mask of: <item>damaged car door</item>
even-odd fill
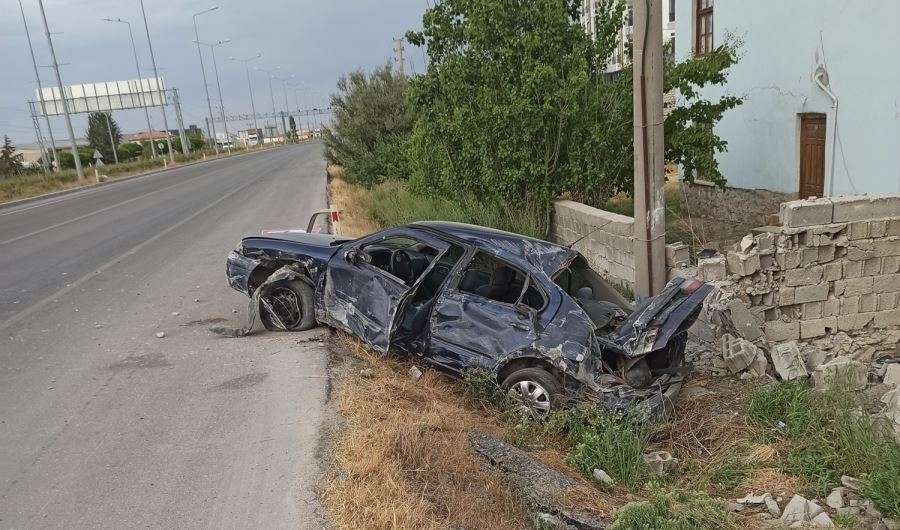
[[[542,322],[540,317],[549,299],[532,280],[530,275],[480,250],[445,288],[435,303],[430,324],[430,355],[433,362],[456,372],[470,368],[482,368],[492,372],[499,360],[509,354],[531,347],[537,339]]]
[[[438,256],[448,247],[447,243],[416,230],[401,228],[379,233],[347,245],[329,260],[323,299],[327,319],[333,325],[357,336],[376,351],[385,352],[389,349],[398,310],[405,298],[413,292]]]

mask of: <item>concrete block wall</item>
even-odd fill
[[[593,268],[605,276],[607,280],[628,290],[633,289],[635,279],[633,238],[634,218],[602,210],[572,200],[559,200],[554,203],[551,219],[549,237],[551,241],[565,245],[582,238],[573,248],[582,253]]]
[[[900,322],[900,195],[860,196],[791,201],[782,204],[780,210],[781,226],[758,228],[726,254],[727,278],[707,278],[722,281],[721,288],[733,290],[765,324],[765,335],[770,342],[793,340],[828,342],[836,337],[858,337],[866,343],[869,356],[897,353]],[[709,270],[702,261],[697,269]]]
[[[634,218],[602,210],[572,200],[559,200],[554,203],[549,236],[551,241],[566,245],[576,241],[574,248],[583,254],[593,268],[605,276],[608,280],[630,292],[633,288],[635,279],[634,248],[633,234],[634,230]],[[666,260],[668,269],[676,270],[687,266],[690,260],[689,249],[686,245],[679,243],[666,245]]]

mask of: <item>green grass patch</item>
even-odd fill
[[[809,493],[822,497],[839,484],[840,476],[845,474],[860,478],[863,483],[862,494],[873,501],[882,513],[894,517],[900,516],[900,446],[886,421],[868,410],[870,404],[865,402],[856,394],[837,390],[824,393],[812,390],[804,382],[767,385],[755,390],[748,408],[748,418],[756,425],[767,429],[766,436],[772,439],[783,441],[789,449],[786,461],[786,471],[805,477],[808,481]]]
[[[403,180],[389,180],[373,187],[369,192],[370,200],[368,205],[370,217],[384,227],[396,226],[417,221],[438,220],[474,224],[517,233],[537,238],[546,237],[546,215],[536,209],[485,202],[463,192],[454,200],[433,197],[411,193]]]
[[[642,529],[665,530],[717,530],[733,528],[735,524],[734,518],[718,503],[702,492],[689,492],[677,490],[670,492],[656,491],[651,500],[628,503],[614,513],[614,521],[608,530],[633,530]]]
[[[741,462],[735,460],[731,460],[724,463],[710,475],[710,482],[718,485],[727,490],[733,490],[744,480],[750,475],[750,468]]]

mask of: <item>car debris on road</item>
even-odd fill
[[[484,227],[448,222],[420,222],[389,229],[356,239],[305,231],[278,231],[244,238],[238,248],[228,255],[226,269],[229,286],[250,296],[248,324],[241,328],[212,328],[218,334],[235,337],[249,335],[257,317],[268,330],[307,330],[319,323],[349,332],[380,353],[392,348],[435,368],[456,376],[468,369],[486,369],[525,412],[540,420],[568,399],[593,401],[618,411],[640,407],[652,415],[669,411],[690,368],[683,360],[688,328],[693,324],[712,286],[697,280],[673,278],[660,295],[642,300],[635,307],[586,262],[584,256],[568,247]]]

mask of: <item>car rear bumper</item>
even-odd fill
[[[260,263],[258,260],[244,256],[236,251],[231,251],[228,256],[226,262],[226,273],[229,285],[234,289],[250,296],[250,278],[253,271]]]

